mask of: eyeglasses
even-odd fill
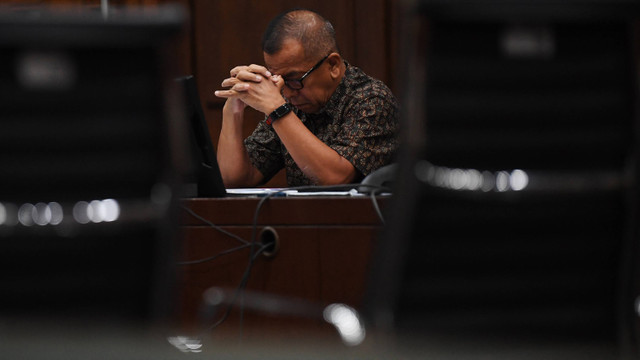
[[[324,57],[309,70],[303,75],[298,79],[285,79],[284,81],[286,86],[294,90],[299,90],[303,88],[304,86],[302,82],[302,81],[321,65],[329,56],[331,54],[329,54]]]

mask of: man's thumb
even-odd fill
[[[271,78],[271,79],[278,88],[281,89],[284,85],[284,79],[279,75],[273,75]]]

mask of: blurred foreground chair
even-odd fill
[[[607,359],[637,357],[638,335],[634,299],[638,294],[637,180],[637,64],[633,26],[639,15],[637,5],[629,1],[596,2],[582,1],[489,1],[467,2],[418,0],[406,15],[407,42],[404,47],[407,91],[404,95],[403,143],[393,203],[387,212],[388,224],[374,260],[367,312],[374,328],[392,335],[397,341],[444,359],[484,358]]]
[[[177,221],[176,193],[182,141],[180,96],[172,88],[175,74],[168,56],[169,40],[181,30],[184,19],[182,10],[171,7],[160,7],[154,12],[114,11],[108,19],[91,10],[70,12],[35,9],[29,13],[0,12],[0,271],[0,322],[25,324],[45,322],[58,326],[75,320],[87,326],[147,325],[166,320],[171,315]]]

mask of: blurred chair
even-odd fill
[[[376,328],[429,353],[441,351],[439,358],[511,358],[611,359],[637,355],[637,319],[633,300],[637,293],[637,125],[637,87],[633,24],[639,13],[635,2],[548,1],[543,4],[530,1],[418,1],[406,13],[405,56],[404,133],[393,205],[387,211],[388,225],[377,247],[366,313]]]
[[[156,12],[119,11],[105,21],[98,12],[72,12],[40,10],[34,13],[0,13],[0,271],[0,322],[25,323],[47,321],[57,325],[74,321],[90,324],[148,324],[168,319],[172,306],[172,284],[177,223],[175,194],[182,146],[180,92],[175,92],[167,47],[171,38],[180,32],[184,18],[180,9],[160,7]]]

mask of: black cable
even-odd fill
[[[384,217],[378,203],[376,196],[381,193],[386,192],[391,192],[390,188],[384,186],[367,184],[346,184],[344,185],[313,187],[317,189],[319,188],[336,189],[343,189],[347,190],[356,189],[359,193],[363,193],[362,188],[369,189],[370,194],[370,198],[375,211],[382,224],[386,224]]]
[[[250,274],[251,268],[250,266],[247,266],[241,280],[240,285],[236,289],[232,298],[228,303],[226,311],[220,319],[210,326],[204,331],[208,332],[211,331],[223,323],[229,316],[238,297],[242,292],[245,288]],[[264,245],[255,254],[251,263],[265,250],[270,246],[268,245]]]
[[[377,192],[376,190],[372,190],[370,196],[373,206],[375,211],[384,226],[386,223],[384,217],[380,209],[376,196]],[[379,191],[382,192],[382,191],[383,190]]]
[[[233,238],[246,245],[250,244],[249,242],[242,238],[232,233],[213,223],[201,216],[196,213],[190,209],[184,206],[182,206],[182,208],[195,218],[207,224],[216,230],[224,234]]]
[[[248,282],[248,278],[253,267],[253,264],[259,254],[260,254],[270,245],[263,245],[262,248],[257,251],[255,255],[253,253],[256,243],[257,237],[257,233],[258,219],[260,211],[265,202],[270,198],[275,195],[282,191],[276,191],[271,193],[266,194],[258,203],[254,212],[254,216],[252,226],[252,231],[250,253],[249,263],[245,272],[245,276],[242,281],[239,289],[241,298],[240,313],[240,336],[242,337],[244,314],[244,302],[243,297],[244,291]]]
[[[219,253],[210,257],[205,258],[196,260],[192,260],[177,262],[177,265],[189,265],[198,264],[214,260],[221,256],[233,253],[234,252],[238,251],[251,246],[250,244],[244,244],[237,247],[226,250]]]
[[[240,313],[240,324],[241,338],[242,336],[242,332],[244,316],[244,309],[242,296],[246,288],[253,265],[258,256],[264,252],[271,244],[265,244],[254,253],[254,249],[257,242],[257,233],[258,219],[260,211],[265,202],[274,195],[283,192],[281,191],[276,191],[267,194],[261,198],[256,207],[253,219],[251,240],[248,246],[250,247],[250,258],[244,273],[241,279],[241,281],[228,305],[226,310],[222,317],[208,328],[207,331],[212,331],[226,320],[230,314],[239,296],[241,298]]]
[[[244,245],[226,251],[209,258],[182,263],[197,263],[211,260],[225,254],[245,248],[250,246],[250,255],[249,262],[242,277],[239,285],[234,293],[233,297],[230,301],[225,312],[221,318],[205,330],[207,332],[211,331],[224,322],[228,317],[237,299],[242,293],[246,287],[254,262],[260,254],[264,252],[271,244],[264,245],[254,253],[257,237],[257,221],[260,210],[265,201],[276,193],[276,192],[265,195],[259,202],[254,213],[254,217],[252,227],[252,233],[250,242],[240,238],[234,234],[228,232],[200,216],[188,208],[183,207],[187,212],[196,218],[208,224],[217,230],[222,232],[242,242]],[[243,307],[241,306],[240,311],[241,325],[243,320]]]

